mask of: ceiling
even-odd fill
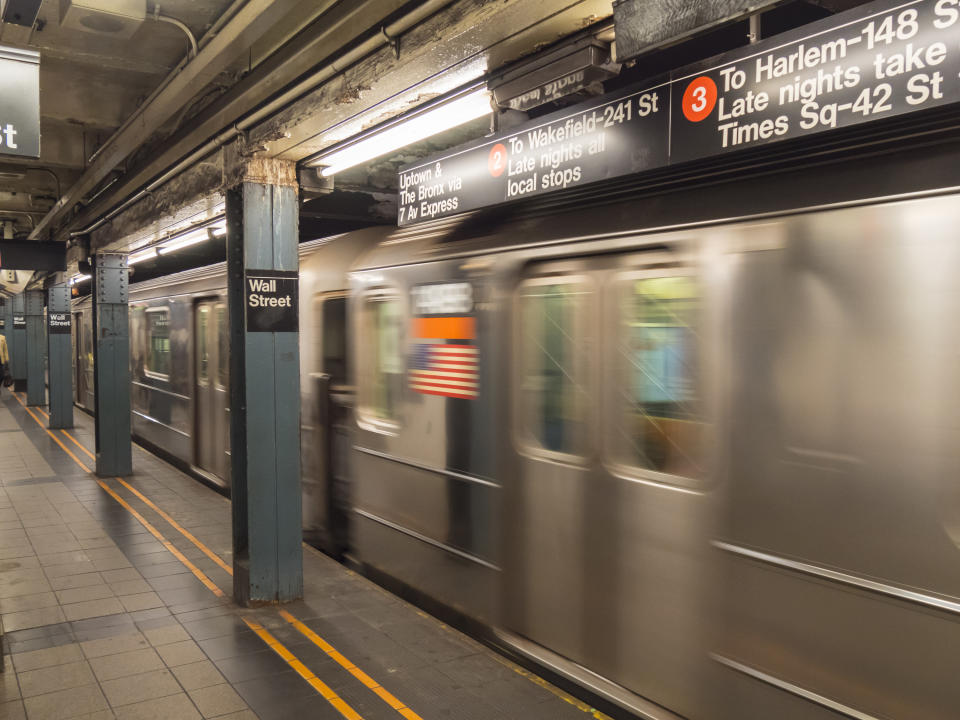
[[[182,23],[198,42],[223,14],[239,3],[229,0],[166,0],[146,3],[146,18],[128,38],[84,30],[61,23],[60,0],[42,0],[36,22],[30,27],[0,21],[0,44],[40,51],[41,158],[0,157],[0,222],[13,220],[17,237],[25,236],[87,168],[95,152],[144,102],[191,52],[191,42],[186,32],[174,23],[155,18],[155,13]],[[196,86],[196,95],[161,127],[158,135],[169,134],[205,102],[223,92],[313,16],[302,12],[289,14],[263,33],[250,34],[245,44],[234,49],[234,58],[204,84]],[[294,4],[277,2],[279,17]]]

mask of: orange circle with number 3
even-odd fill
[[[716,83],[710,78],[706,76],[701,76],[692,81],[685,90],[682,101],[682,110],[686,119],[692,122],[700,122],[710,115],[716,104],[718,93]]]
[[[500,143],[496,143],[491,149],[488,159],[488,169],[492,177],[498,177],[505,171],[507,164],[507,150],[504,144]]]

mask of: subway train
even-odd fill
[[[960,459],[956,432],[960,430],[960,241],[960,141],[946,140],[907,148],[889,146],[831,160],[799,156],[778,166],[703,173],[677,184],[624,182],[407,227],[360,231],[301,245],[300,321],[304,526],[372,572],[478,622],[496,643],[639,717],[816,720],[841,718],[956,719],[960,703]],[[134,432],[223,486],[229,486],[225,267],[219,265],[130,286]],[[90,407],[89,303],[76,302],[77,403]]]

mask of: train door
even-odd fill
[[[312,368],[308,387],[304,388],[306,412],[301,413],[301,431],[305,441],[302,448],[303,525],[305,533],[312,541],[320,543],[327,552],[337,557],[346,547],[346,506],[347,460],[350,449],[349,425],[352,418],[354,391],[348,376],[346,305],[346,292],[332,292],[315,295],[312,308],[314,347],[309,349]]]
[[[228,352],[225,346],[227,327],[225,304],[216,300],[201,300],[194,305],[195,429],[195,464],[197,468],[224,481],[228,479],[227,438],[227,381],[225,369],[228,363]]]
[[[518,534],[507,543],[515,549],[507,571],[515,580],[507,592],[517,594],[504,605],[514,615],[507,622],[525,636],[569,658],[581,655],[584,637],[586,540],[581,509],[587,500],[594,474],[589,457],[594,431],[591,397],[594,393],[597,310],[596,290],[585,263],[568,263],[541,267],[520,285],[515,316],[519,318],[517,400],[515,419],[520,473],[511,504],[512,526]]]
[[[694,701],[689,690],[703,658],[699,628],[706,575],[704,556],[709,543],[701,437],[704,431],[700,388],[699,282],[678,254],[655,251],[552,262],[531,268],[516,294],[514,441],[518,470],[506,507],[508,533],[504,583],[508,629],[640,696],[629,705],[643,710],[646,699],[688,715]]]

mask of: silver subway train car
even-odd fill
[[[960,323],[958,149],[952,145],[823,166],[816,164],[673,191],[620,187],[395,230],[371,230],[304,245],[301,257],[302,441],[305,530],[329,531],[331,505],[348,514],[350,553],[369,569],[483,623],[497,642],[640,717],[805,720],[892,718],[947,720],[960,711],[960,462],[954,430],[960,429]],[[222,267],[131,286],[135,433],[224,483],[229,483]],[[78,402],[88,404],[88,323],[77,323]],[[347,441],[332,443],[331,396],[337,396]],[[330,480],[348,481],[348,491],[331,489]]]

